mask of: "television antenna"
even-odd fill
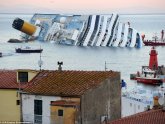
[[[41,52],[40,54],[40,58],[38,62],[38,63],[40,70],[41,71],[43,63],[42,59],[41,58]]]

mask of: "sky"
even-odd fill
[[[61,13],[74,14],[72,13],[79,14],[101,14],[115,13],[113,12],[124,14],[146,13],[165,13],[165,0],[0,0],[0,13]]]

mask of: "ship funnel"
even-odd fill
[[[158,68],[158,64],[157,55],[158,55],[156,50],[155,47],[152,47],[152,48],[149,55],[150,55],[149,68],[153,70],[159,69]]]
[[[37,28],[36,26],[24,21],[25,20],[19,19],[21,18],[16,18],[13,22],[12,27],[24,33],[29,35],[33,35],[35,32]]]

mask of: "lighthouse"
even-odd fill
[[[157,56],[158,54],[154,46],[151,48],[150,55],[149,53],[150,57],[149,64],[149,68],[153,70],[157,70],[158,68],[158,63]]]

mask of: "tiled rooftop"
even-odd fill
[[[19,84],[17,82],[17,71],[15,70],[0,70],[0,89],[15,89],[19,88]],[[21,88],[24,88],[25,87],[27,83],[25,83],[21,85]]]
[[[50,104],[53,106],[78,106],[79,104],[79,102],[74,101],[72,101],[68,100],[70,101],[64,100],[57,100],[59,101],[55,101]]]
[[[16,75],[16,71],[8,70],[0,70],[0,88],[3,89],[9,89],[12,88],[10,89],[18,88],[17,80]]]
[[[130,116],[119,119],[108,123],[109,124],[165,124],[165,112],[164,112],[160,109],[156,110],[151,110],[143,112]]]
[[[39,74],[33,79],[28,87],[24,89],[24,92],[27,92],[31,94],[45,95],[69,96],[78,96],[82,95],[85,91],[91,88],[93,88],[99,85],[100,83],[108,78],[112,78],[118,76],[119,76],[119,72],[107,71],[60,71],[56,70],[58,71],[43,71]]]

